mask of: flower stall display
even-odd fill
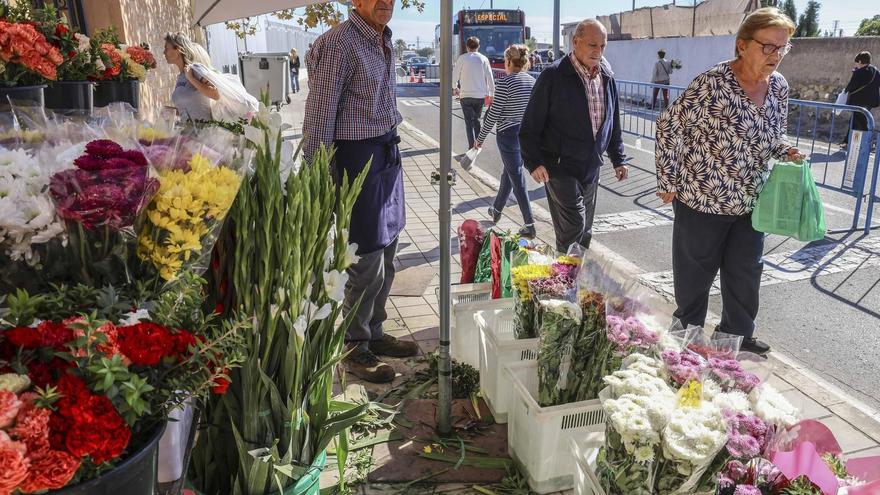
[[[110,306],[95,306],[90,313],[33,321],[34,315],[50,318],[77,304],[77,299],[96,291],[85,288],[52,298],[12,295],[0,326],[0,472],[0,493],[32,493],[95,481],[144,448],[154,448],[168,412],[190,398],[204,397],[226,377],[226,370],[237,362],[238,325],[219,325],[198,312],[200,281],[190,278],[180,292],[164,294],[155,304],[152,317],[142,311],[110,322],[95,315],[119,313]],[[108,304],[108,299],[93,294],[94,300]],[[152,485],[131,487],[141,493]]]
[[[51,33],[56,42],[66,34],[62,24],[37,23],[31,20],[30,7],[26,4],[13,7],[0,4],[0,86],[13,87],[36,85],[57,79],[59,67],[64,60],[61,49],[49,40],[44,32]]]
[[[529,287],[529,282],[536,280],[549,278],[551,274],[550,264],[526,264],[512,267],[511,276],[513,287],[514,309],[514,330],[516,339],[537,338],[537,330],[535,326],[535,305]]]
[[[541,406],[550,406],[559,404],[561,395],[568,389],[569,370],[573,356],[572,349],[572,344],[581,322],[581,311],[578,305],[569,301],[558,299],[544,299],[539,302],[542,315],[539,331],[538,362],[538,378],[539,384],[538,401]]]

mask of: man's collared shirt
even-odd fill
[[[588,102],[589,113],[592,129],[594,139],[604,123],[605,111],[605,98],[602,75],[599,64],[592,69],[587,68],[578,60],[572,51],[569,56],[576,71],[582,80],[585,90]]]
[[[314,43],[306,58],[310,91],[306,104],[303,126],[304,141],[303,154],[309,161],[322,143],[328,147],[336,140],[362,140],[380,136],[389,132],[403,120],[396,106],[395,68],[391,30],[386,27],[382,36],[353,9],[348,20],[319,37]]]

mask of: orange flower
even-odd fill
[[[22,23],[15,24],[0,20],[0,59],[7,63],[20,65],[26,69],[39,75],[49,80],[55,80],[57,76],[57,67],[63,62],[63,58],[58,48],[49,43],[44,36],[31,25]]]
[[[100,79],[108,79],[117,76],[121,73],[122,65],[122,57],[116,47],[111,44],[104,43],[100,45],[102,51],[109,59],[109,64],[106,64],[107,67]]]

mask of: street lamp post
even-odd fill
[[[560,51],[561,53],[560,38],[560,0],[554,0],[553,21],[553,45],[552,50],[554,50],[554,61],[558,58]]]

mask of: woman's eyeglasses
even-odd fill
[[[753,39],[751,40],[760,45],[761,45],[763,54],[768,56],[778,52],[780,56],[784,56],[792,50],[793,46],[790,42],[783,46],[779,46],[771,43],[763,43],[759,41]]]

